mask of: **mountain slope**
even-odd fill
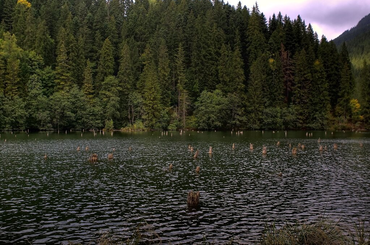
[[[333,40],[336,45],[339,46],[344,42],[348,42],[357,37],[365,33],[370,32],[370,14],[368,14],[368,15],[361,19],[356,26],[344,32],[339,36]]]
[[[345,42],[347,46],[350,58],[354,68],[357,70],[361,68],[365,59],[368,62],[370,62],[370,13],[368,15],[361,19],[357,25],[349,30],[346,31],[340,35],[340,36],[333,40],[335,44],[339,47]]]

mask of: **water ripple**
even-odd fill
[[[327,136],[322,132],[318,132],[317,138],[305,138],[303,132],[289,132],[290,137],[285,137],[283,132],[275,133],[245,132],[243,136],[225,133],[202,133],[190,132],[185,135],[162,136],[158,133],[149,133],[128,135],[116,133],[114,137],[99,135],[95,137],[86,133],[83,138],[78,134],[63,135],[51,134],[49,138],[44,134],[19,135],[16,139],[6,134],[1,136],[9,141],[0,143],[0,243],[66,244],[70,241],[81,243],[95,242],[105,232],[113,233],[116,239],[128,239],[139,229],[144,241],[148,240],[174,244],[192,243],[201,244],[204,240],[215,243],[223,243],[233,240],[239,243],[257,242],[265,225],[273,222],[278,226],[291,222],[317,219],[323,216],[345,223],[352,223],[359,219],[370,220],[370,152],[370,139],[368,134],[357,135]],[[200,191],[201,205],[196,209],[188,209],[186,203],[187,192],[191,190]],[[297,147],[299,143],[306,145],[304,150],[299,149],[295,157],[288,146]],[[188,148],[189,144],[200,151],[196,160]],[[92,153],[98,154],[99,162],[93,163],[87,161]],[[319,152],[318,137],[321,137],[321,144],[328,147],[326,151]],[[268,152],[266,156],[262,156],[262,146],[267,146]],[[254,144],[254,151],[249,151],[249,142]],[[213,146],[213,154],[207,154],[209,146]],[[108,153],[113,153],[113,160],[108,160]],[[333,149],[333,143],[338,144],[338,150]],[[194,171],[200,165],[200,174]],[[280,140],[280,147],[275,143]],[[236,147],[232,150],[233,142]]]

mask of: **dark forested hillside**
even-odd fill
[[[139,0],[134,2],[129,0],[0,0],[0,129],[24,129],[43,130],[120,128],[175,129],[183,128],[216,129],[321,129],[331,127],[348,127],[352,125],[366,125],[369,115],[366,110],[360,111],[358,100],[353,100],[354,82],[348,51],[345,43],[338,51],[334,42],[318,38],[312,27],[298,16],[295,20],[278,14],[267,20],[256,4],[251,10],[240,5],[234,7],[219,1],[199,0]],[[363,108],[369,108],[370,99],[364,100]],[[369,77],[364,80],[364,86],[370,87]]]
[[[370,31],[370,14],[368,14],[368,15],[362,18],[355,27],[351,28],[351,29],[344,32],[339,36],[332,41],[334,41],[336,45],[340,45],[344,42],[348,42],[357,37],[365,33]]]
[[[348,49],[349,56],[352,64],[354,77],[356,86],[355,97],[359,98],[359,101],[362,106],[361,113],[364,116],[363,121],[368,125],[370,121],[369,115],[370,111],[369,105],[370,101],[370,88],[369,84],[370,80],[369,68],[368,65],[370,62],[370,14],[360,20],[358,24],[350,30],[345,32],[333,41],[339,46],[345,43]]]

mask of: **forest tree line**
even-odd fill
[[[0,0],[0,129],[9,130],[19,129],[48,130],[120,128],[173,130],[181,128],[217,129],[315,129],[361,127],[370,127],[370,67],[365,63],[362,75],[362,92],[361,104],[353,97],[355,86],[349,55],[345,44],[338,50],[335,44],[323,37],[319,40],[311,25],[307,25],[299,16],[293,20],[279,13],[268,19],[259,11],[257,3],[251,10],[240,4],[235,7],[216,0],[89,0]]]

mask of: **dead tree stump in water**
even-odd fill
[[[199,151],[197,150],[194,155],[194,159],[196,159],[198,157]]]
[[[90,162],[97,162],[98,160],[98,155],[94,153],[94,154],[91,155],[89,159]]]
[[[197,207],[199,206],[200,192],[198,191],[199,192],[190,191],[188,194],[187,199],[187,203],[188,207]]]

